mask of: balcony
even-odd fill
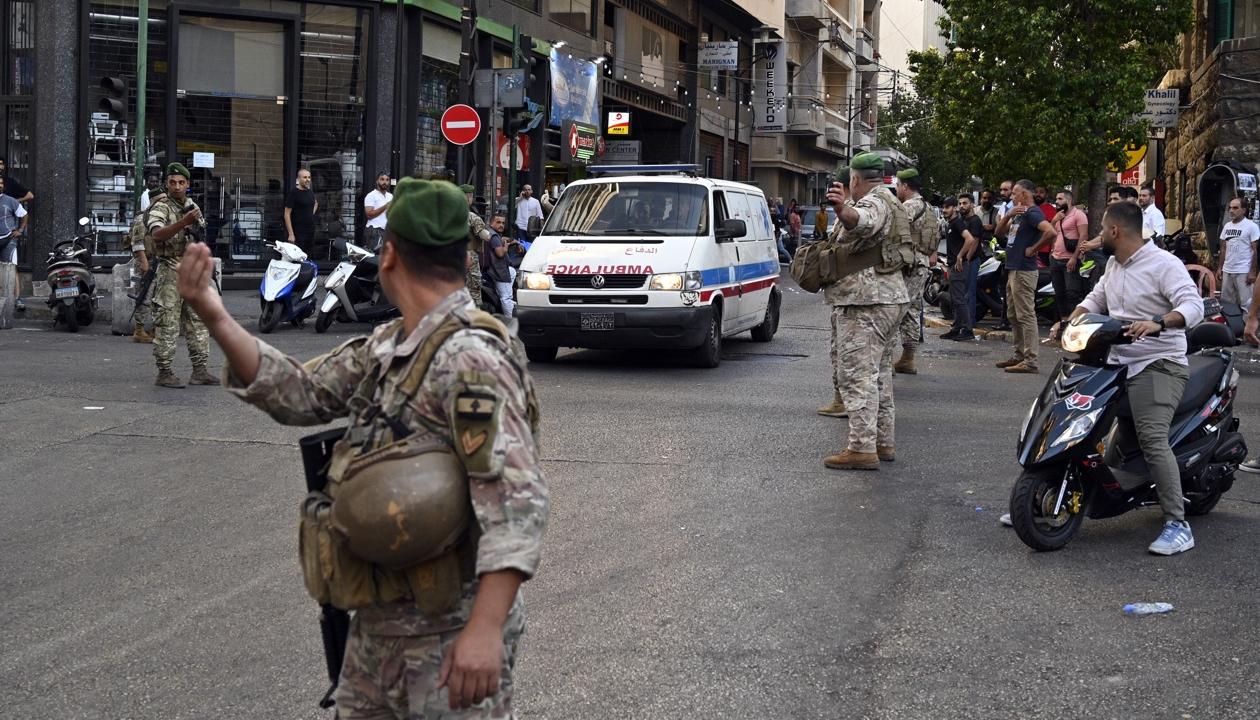
[[[859,66],[869,65],[873,64],[874,54],[873,43],[873,39],[868,30],[863,28],[857,33],[854,50]]]
[[[827,107],[824,111],[824,137],[826,145],[830,150],[843,153],[848,145],[848,124],[843,113]]]
[[[802,31],[817,30],[824,27],[830,16],[830,10],[825,0],[786,0],[785,15],[790,19],[794,21],[796,28]]]
[[[787,133],[793,135],[803,135],[818,136],[824,133],[824,111],[819,101],[814,98],[790,98],[788,108],[788,126]]]
[[[856,120],[853,126],[852,139],[853,148],[864,150],[868,150],[875,146],[875,132],[871,127],[861,120]]]

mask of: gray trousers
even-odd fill
[[[1126,386],[1139,445],[1148,467],[1151,478],[1156,485],[1159,499],[1166,520],[1184,521],[1184,503],[1180,476],[1176,459],[1169,442],[1170,425],[1189,378],[1188,367],[1169,360],[1158,360],[1127,380]],[[1109,463],[1114,462],[1109,456]]]

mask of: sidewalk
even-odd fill
[[[225,290],[222,294],[225,306],[237,321],[256,320],[260,314],[259,293],[257,289],[247,290]],[[15,323],[19,325],[51,324],[53,315],[47,304],[47,297],[25,297],[26,311],[14,313]],[[94,322],[87,330],[99,328],[108,331],[112,323],[112,307],[109,288],[98,285],[98,304]]]
[[[1239,371],[1251,374],[1260,374],[1260,348],[1242,344],[1230,349],[1237,363]],[[1005,343],[1013,343],[1013,333],[1009,331],[1003,331],[979,325],[972,328],[976,336],[981,340]],[[932,329],[949,329],[951,325],[950,321],[944,319],[934,307],[925,308],[924,320],[925,334],[928,338],[936,336],[925,331]],[[1044,340],[1047,329],[1039,325],[1039,330]]]

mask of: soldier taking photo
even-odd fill
[[[179,269],[180,294],[203,319],[227,358],[228,390],[286,425],[316,425],[347,417],[349,426],[331,448],[323,492],[311,492],[302,503],[300,555],[307,591],[318,603],[353,612],[335,697],[339,718],[483,718],[511,716],[513,666],[523,621],[520,585],[537,571],[549,504],[535,442],[539,419],[532,384],[522,362],[512,354],[508,331],[492,317],[476,309],[464,283],[469,231],[467,201],[453,183],[407,178],[397,186],[379,259],[379,281],[403,317],[303,364],[253,337],[233,319],[208,283],[213,264],[207,247],[189,246]]]

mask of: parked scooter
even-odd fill
[[[1203,302],[1204,306],[1204,317],[1206,322],[1214,322],[1228,327],[1235,339],[1234,345],[1240,344],[1245,328],[1245,311],[1237,304],[1222,301],[1218,298],[1205,298]]]
[[[265,244],[277,252],[280,257],[271,260],[260,286],[260,297],[261,313],[259,319],[259,328],[262,333],[271,333],[282,320],[287,320],[297,327],[302,327],[306,318],[315,311],[318,268],[297,245],[282,241]]]
[[[315,331],[323,334],[335,321],[348,322],[377,322],[397,316],[399,311],[385,296],[378,279],[378,257],[369,251],[352,243],[347,242],[345,256],[329,276],[325,284],[326,293],[315,321]]]
[[[47,280],[50,292],[47,304],[53,312],[53,327],[63,324],[69,332],[77,332],[80,326],[90,325],[94,319],[97,304],[95,279],[91,271],[91,257],[89,248],[94,246],[96,237],[96,226],[87,216],[79,220],[80,234],[73,239],[57,242],[47,260]]]
[[[1104,315],[1085,314],[1075,319],[1065,330],[1061,346],[1078,358],[1061,360],[1038,398],[1033,403],[1018,438],[1018,458],[1023,470],[1012,491],[1009,507],[1013,526],[1023,543],[1040,552],[1061,549],[1072,539],[1086,516],[1096,519],[1113,517],[1134,509],[1158,504],[1158,496],[1137,441],[1126,389],[1127,367],[1106,363],[1111,346],[1130,342],[1123,322]],[[1187,333],[1189,378],[1170,428],[1170,442],[1178,463],[1188,516],[1205,515],[1233,485],[1235,472],[1249,454],[1232,409],[1239,378],[1230,352],[1221,348],[1233,345],[1232,335],[1221,323],[1201,323]],[[1105,463],[1104,448],[1116,466],[1117,474]]]

